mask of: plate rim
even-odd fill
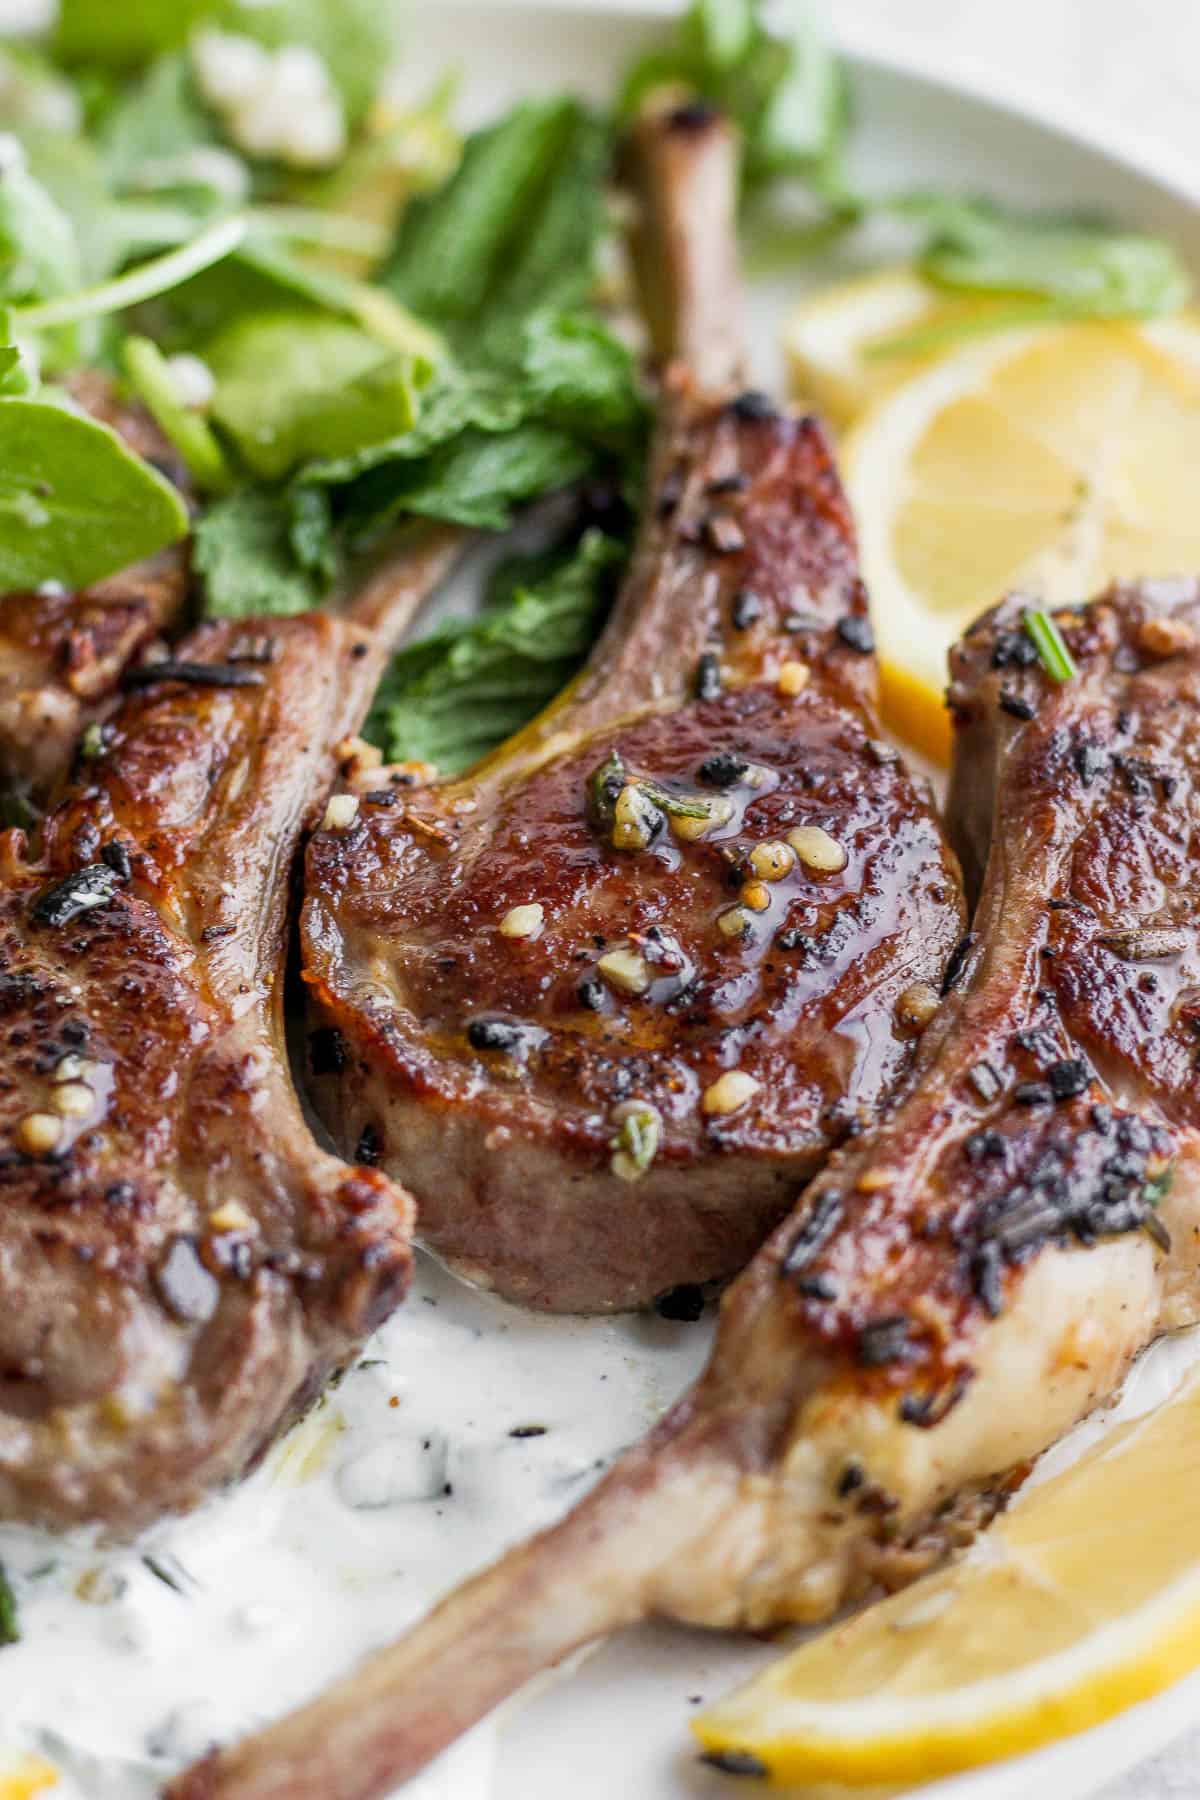
[[[944,97],[964,100],[1002,115],[1013,125],[1029,125],[1068,140],[1087,153],[1155,185],[1200,216],[1200,156],[1192,158],[1161,143],[1152,133],[1102,117],[1099,108],[1075,102],[1043,82],[994,72],[980,56],[915,49],[894,30],[838,21],[829,20],[836,49],[855,67],[886,77],[928,85]],[[645,24],[664,23],[682,11],[680,0],[436,0],[442,13],[504,14],[565,19],[575,16],[601,23],[606,19]],[[776,10],[796,0],[776,0]]]

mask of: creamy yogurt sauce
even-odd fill
[[[0,1749],[35,1752],[59,1771],[54,1800],[149,1800],[164,1777],[203,1752],[299,1702],[420,1614],[442,1591],[518,1538],[564,1513],[623,1446],[642,1432],[700,1367],[710,1334],[708,1324],[674,1324],[645,1316],[596,1321],[538,1318],[471,1290],[422,1258],[410,1298],[350,1371],[243,1486],[118,1551],[84,1539],[0,1528],[0,1556],[19,1601],[21,1642],[0,1651]],[[485,1800],[491,1790],[492,1729],[486,1725],[404,1792],[414,1800]]]
[[[711,1336],[711,1314],[694,1326],[645,1317],[589,1320],[538,1318],[474,1291],[422,1258],[410,1298],[346,1376],[240,1488],[114,1552],[84,1539],[0,1528],[0,1554],[18,1597],[22,1639],[0,1652],[0,1751],[26,1751],[47,1759],[59,1775],[53,1800],[150,1800],[163,1778],[198,1755],[306,1698],[368,1650],[391,1639],[447,1588],[518,1538],[563,1514],[623,1446],[643,1431],[700,1368]],[[697,1634],[630,1639],[614,1653],[631,1678],[615,1692],[599,1658],[594,1695],[586,1673],[575,1695],[584,1715],[600,1705],[611,1728],[615,1710],[635,1740],[658,1738],[671,1766],[685,1749],[688,1688],[703,1685],[708,1698],[779,1649]],[[528,1790],[507,1759],[496,1775],[494,1726],[488,1722],[404,1790],[405,1800],[498,1800]],[[1115,1416],[1133,1416],[1160,1402],[1200,1356],[1200,1332],[1162,1342],[1138,1363]],[[572,1704],[560,1691],[533,1705],[529,1725],[562,1741]],[[1088,1421],[1043,1460],[1035,1480],[1079,1454],[1115,1414]],[[683,1789],[662,1760],[664,1792]]]

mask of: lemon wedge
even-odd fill
[[[937,349],[913,353],[893,352],[888,346],[918,333],[936,335],[947,327],[977,329],[1012,310],[1009,297],[964,295],[935,287],[906,264],[812,291],[793,311],[785,331],[784,345],[793,395],[820,411],[836,429],[845,428],[873,403],[935,359]]]
[[[0,1800],[31,1800],[58,1785],[58,1774],[52,1765],[38,1757],[0,1752]]]
[[[1075,1464],[1028,1493],[960,1561],[807,1643],[693,1721],[706,1750],[779,1783],[837,1782],[852,1788],[927,1780],[1027,1751],[1085,1729],[1156,1693],[1200,1665],[1200,1515],[1194,1502],[1200,1471],[1200,1377],[1197,1370],[1158,1411],[1113,1431]]]
[[[1051,607],[1084,600],[1113,578],[1185,574],[1200,568],[1200,511],[1190,497],[1200,456],[1200,323],[1181,315],[1153,325],[1074,324],[1003,333],[956,344],[868,406],[845,440],[843,466],[859,528],[863,571],[872,599],[882,669],[885,722],[936,762],[948,758],[950,727],[941,706],[948,647],[981,611],[1015,588]]]

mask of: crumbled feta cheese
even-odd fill
[[[0,176],[25,167],[26,163],[24,148],[16,136],[11,133],[0,132]]]
[[[180,404],[191,410],[205,411],[211,403],[216,387],[215,379],[209,365],[193,354],[181,353],[168,358],[168,369],[175,395]]]
[[[280,160],[297,167],[325,167],[336,161],[346,149],[347,133],[342,103],[325,61],[309,46],[287,45],[272,54],[249,38],[212,29],[198,33],[191,48],[196,79],[204,98],[222,114],[233,142],[249,155]]]
[[[244,36],[208,28],[196,34],[191,46],[193,72],[202,97],[218,110],[228,110],[252,100],[269,81],[272,58],[269,52],[254,40]]]

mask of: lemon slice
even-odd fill
[[[936,358],[936,350],[919,353],[891,353],[887,341],[929,331],[935,334],[949,326],[977,328],[1011,310],[1010,298],[956,294],[933,286],[908,265],[899,265],[839,284],[820,288],[804,298],[792,313],[783,339],[792,390],[798,399],[817,408],[837,429],[845,428],[873,403]]]
[[[0,1752],[0,1800],[31,1800],[58,1785],[58,1775],[53,1766],[39,1757]]]
[[[859,529],[864,575],[871,593],[883,675],[885,719],[894,730],[936,761],[947,759],[950,729],[941,706],[948,647],[981,611],[1015,588],[1051,607],[1084,600],[1113,578],[1186,574],[1200,568],[1200,513],[1191,496],[1200,455],[1200,324],[1182,315],[1153,326],[1078,324],[1009,332],[963,343],[934,359],[867,409],[844,442],[844,470]]]
[[[1200,1664],[1200,1516],[1195,1499],[1200,1478],[1200,1374],[1197,1370],[1162,1409],[1113,1431],[1076,1464],[1027,1494],[962,1560],[807,1643],[697,1718],[693,1725],[707,1750],[782,1782],[835,1781],[854,1788],[931,1779],[1022,1752],[1085,1729],[1158,1692]]]

